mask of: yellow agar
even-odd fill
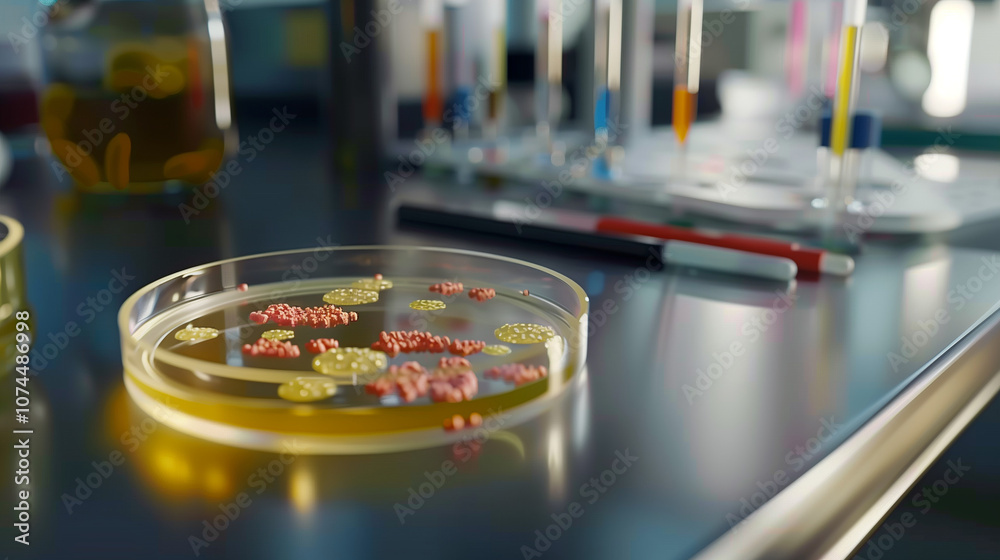
[[[312,367],[316,372],[326,375],[351,378],[355,375],[366,375],[380,372],[386,369],[388,365],[388,357],[385,353],[366,348],[346,347],[330,350],[317,356],[312,363]]]
[[[199,342],[216,338],[220,332],[216,329],[207,327],[194,327],[189,325],[184,329],[180,330],[175,333],[175,339],[181,341],[186,341]]]
[[[337,389],[336,385],[333,381],[321,379],[302,377],[298,377],[293,380],[282,384],[278,388],[278,395],[283,399],[294,402],[313,402],[326,399],[334,395]]]
[[[507,324],[495,330],[496,337],[502,341],[514,344],[531,344],[544,342],[556,335],[551,327],[535,324],[517,323],[519,324]]]
[[[501,356],[506,355],[511,353],[511,348],[505,345],[488,345],[483,348],[483,353],[494,356]]]
[[[437,300],[417,300],[410,303],[409,307],[416,310],[428,311],[435,310],[442,310],[446,308],[446,304],[444,302]]]
[[[269,330],[262,333],[261,337],[268,340],[275,340],[282,341],[294,338],[294,331],[288,330],[277,329],[273,330]]]
[[[355,288],[339,288],[331,291],[323,296],[323,300],[328,304],[341,306],[344,305],[360,305],[373,303],[378,301],[380,292]]]

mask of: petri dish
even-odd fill
[[[515,259],[456,249],[394,246],[324,247],[266,254],[219,261],[179,272],[142,288],[124,303],[119,313],[125,386],[133,401],[144,411],[177,430],[209,440],[245,448],[278,451],[293,447],[297,452],[323,454],[381,453],[442,445],[470,436],[469,430],[446,431],[443,426],[446,417],[503,414],[506,422],[523,422],[547,409],[564,391],[582,382],[585,370],[588,299],[581,287],[557,271]],[[429,393],[404,400],[401,389],[387,394],[369,390],[392,367],[415,361],[433,375],[443,357],[455,361],[471,346],[442,352],[416,351],[372,357],[372,346],[384,331],[413,331],[455,340],[510,346],[510,354],[498,355],[472,350],[465,368],[474,374],[478,390],[455,402],[435,401]],[[280,325],[274,315],[265,322],[256,314],[278,304],[330,313],[324,295],[379,276],[393,287],[380,290],[378,300],[336,307],[356,318],[334,326]],[[279,396],[300,378],[337,383],[331,396],[311,402],[295,402]],[[498,328],[521,323],[551,328],[552,337],[532,344],[509,344],[495,338]],[[522,364],[535,372],[543,366],[548,375],[516,382],[487,372],[506,364]],[[319,356],[327,366],[336,354],[361,361],[364,368],[332,371],[313,365]],[[445,281],[462,282],[467,291],[449,296],[428,292],[431,285]],[[467,296],[473,286],[496,289],[497,297],[481,303]],[[444,309],[414,310],[411,301],[436,298],[447,303]],[[294,330],[293,339],[260,341],[262,333],[276,329]],[[316,355],[310,341],[336,340],[339,347]],[[282,347],[283,357],[248,352],[247,344],[261,349]],[[218,332],[210,337],[175,336],[192,328]],[[246,292],[235,289],[246,282]]]

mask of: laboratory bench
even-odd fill
[[[860,254],[852,277],[802,277],[788,284],[671,267],[649,260],[396,221],[391,190],[378,180],[365,184],[336,181],[323,153],[325,142],[307,133],[282,135],[187,223],[178,205],[191,203],[189,193],[134,197],[78,195],[55,178],[44,157],[22,157],[0,195],[0,211],[23,222],[28,298],[40,344],[63,339],[58,355],[33,377],[38,420],[32,478],[37,498],[30,549],[17,550],[17,558],[270,558],[321,557],[354,558],[794,558],[843,557],[854,550],[1000,389],[1000,243],[995,235],[900,241],[872,240]],[[584,376],[545,412],[523,423],[504,426],[482,442],[376,455],[281,455],[213,444],[151,421],[131,402],[123,384],[117,311],[128,294],[170,273],[223,258],[320,245],[384,244],[468,249],[526,260],[562,272],[583,287],[591,300]],[[98,298],[116,278],[125,288],[103,303]],[[223,531],[208,528],[221,515],[228,516]],[[63,338],[70,320],[84,327]]]

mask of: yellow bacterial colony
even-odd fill
[[[383,290],[390,289],[393,287],[392,281],[384,279],[367,278],[356,281],[352,283],[352,287],[359,289],[379,292]]]
[[[511,353],[511,348],[505,345],[488,345],[483,348],[483,353],[494,356],[501,356],[506,355]]]
[[[202,341],[212,339],[217,337],[219,333],[217,329],[205,327],[194,327],[189,325],[184,329],[180,330],[175,333],[175,339],[181,341],[201,342]]]
[[[430,311],[433,310],[442,310],[446,308],[446,304],[444,302],[437,300],[417,300],[410,303],[409,307],[416,310]]]
[[[288,340],[294,338],[294,332],[290,330],[284,330],[279,329],[275,330],[269,330],[262,333],[261,337],[268,340],[276,340],[281,341]]]
[[[327,380],[303,377],[298,377],[293,380],[282,384],[278,387],[278,395],[283,399],[294,402],[313,402],[326,399],[332,396],[336,393],[336,385],[333,381]]]
[[[550,327],[536,324],[519,323],[515,324],[507,324],[495,330],[496,337],[502,341],[514,344],[531,344],[544,342],[555,335],[554,330]]]
[[[388,364],[388,357],[385,353],[366,348],[347,347],[329,350],[313,359],[312,366],[316,372],[326,375],[351,378],[355,375],[367,375],[377,373],[387,368]]]
[[[346,305],[358,305],[374,303],[378,301],[379,295],[378,291],[367,290],[355,288],[339,288],[331,291],[323,296],[323,300],[328,304],[341,306]]]

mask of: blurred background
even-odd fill
[[[380,132],[377,148],[387,153],[395,141],[412,138],[442,121],[443,105],[472,94],[483,76],[497,77],[497,99],[481,103],[457,119],[461,134],[483,139],[498,130],[517,138],[545,117],[563,130],[591,131],[600,94],[602,34],[600,0],[563,0],[561,24],[560,73],[551,110],[540,116],[537,102],[540,71],[539,32],[548,29],[535,2],[482,2],[397,0],[391,3],[254,0],[220,0],[216,2],[31,1],[3,0],[0,20],[5,41],[0,42],[0,129],[19,150],[45,151],[31,137],[56,137],[53,112],[45,110],[46,93],[58,99],[60,84],[83,89],[102,83],[105,96],[135,86],[124,76],[145,66],[137,63],[168,60],[177,64],[177,75],[153,104],[171,106],[170,88],[184,88],[190,99],[173,109],[189,126],[186,140],[170,150],[194,152],[220,139],[235,121],[267,116],[275,105],[292,105],[311,123],[335,135],[352,124],[349,115]],[[1000,9],[994,1],[879,0],[870,2],[860,44],[859,106],[878,111],[883,119],[883,146],[921,146],[943,125],[962,133],[955,148],[998,149],[1000,76],[995,71]],[[779,116],[814,86],[832,98],[834,88],[827,77],[841,2],[810,2],[801,19],[792,16],[805,2],[707,0],[704,5],[697,120]],[[674,81],[676,2],[625,2],[621,23],[621,110],[631,133],[671,123]],[[217,95],[231,101],[234,118],[208,124],[205,100]],[[222,17],[227,52],[213,52],[210,21],[217,10]],[[136,156],[167,159],[166,146],[154,155],[133,139]],[[145,57],[129,67],[129,50],[145,42]],[[139,173],[133,184],[167,178]],[[67,116],[71,122],[88,109],[85,102]]]

